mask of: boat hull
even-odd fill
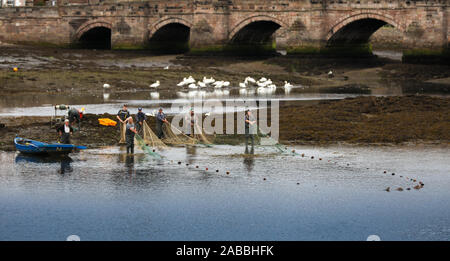
[[[24,154],[41,155],[61,155],[68,154],[72,152],[76,149],[83,149],[86,147],[77,146],[70,144],[50,144],[41,142],[17,137],[14,141],[16,150]]]

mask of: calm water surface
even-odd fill
[[[83,240],[366,240],[367,236],[376,234],[383,240],[448,240],[450,236],[450,167],[448,161],[449,149],[440,147],[295,147],[297,153],[305,153],[305,157],[281,154],[271,147],[256,147],[254,157],[244,157],[244,146],[215,146],[211,148],[198,147],[172,148],[162,152],[164,159],[158,160],[139,152],[132,157],[125,156],[121,148],[105,148],[97,150],[88,150],[65,159],[51,159],[31,158],[11,152],[0,152],[0,240],[64,240],[70,235],[78,235]],[[414,184],[404,177],[418,179],[426,184],[422,190],[405,190]],[[396,187],[403,187],[404,191],[396,191]],[[391,186],[391,192],[383,191]]]

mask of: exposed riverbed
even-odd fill
[[[0,240],[64,240],[70,235],[78,235],[83,240],[365,240],[370,235],[378,235],[383,240],[448,240],[450,235],[449,202],[450,166],[448,162],[450,136],[450,67],[446,65],[401,64],[398,53],[388,51],[378,52],[379,58],[345,59],[317,57],[227,57],[155,56],[143,51],[103,51],[36,48],[16,46],[0,46],[0,226]],[[256,146],[253,154],[244,148],[242,135],[218,135],[209,137],[215,144],[211,147],[200,146],[172,147],[157,151],[165,158],[157,160],[137,149],[136,155],[125,156],[125,148],[118,146],[119,128],[98,125],[98,117],[115,118],[115,114],[126,102],[133,114],[142,106],[147,113],[163,107],[170,118],[179,112],[172,105],[198,99],[221,102],[270,100],[280,102],[280,141],[286,148],[284,154],[272,146]],[[58,103],[87,109],[80,130],[73,135],[73,143],[88,146],[88,150],[62,158],[44,158],[28,157],[15,152],[13,141],[15,135],[48,142],[57,141],[56,128],[49,123]],[[230,81],[230,87],[193,89],[176,85],[190,75],[199,80],[205,77]],[[256,86],[244,88],[238,86],[248,76],[270,78],[277,86],[276,90],[260,92]],[[161,86],[152,89],[149,85],[159,79]],[[294,85],[290,90],[283,88],[285,80]],[[154,117],[149,117],[148,124],[154,128]],[[110,84],[110,88],[103,88],[104,83]]]

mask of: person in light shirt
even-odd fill
[[[63,125],[60,126],[57,130],[60,137],[60,143],[65,144],[71,144],[70,138],[73,133],[73,129],[70,125],[69,119],[66,119]]]

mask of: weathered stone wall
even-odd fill
[[[449,4],[446,0],[411,1],[369,0],[352,1],[348,0],[207,0],[200,1],[192,0],[109,1],[89,0],[87,5],[77,0],[75,2],[61,1],[59,7],[38,7],[0,8],[0,41],[9,42],[24,42],[63,45],[75,44],[83,33],[96,26],[111,28],[112,38],[111,42],[114,48],[134,48],[145,47],[150,37],[161,27],[170,23],[180,23],[190,27],[190,47],[200,49],[219,49],[224,46],[243,28],[253,22],[260,21],[271,21],[281,26],[276,32],[277,46],[281,48],[323,48],[331,37],[351,23],[369,18],[381,20],[392,25],[403,34],[402,43],[407,48],[440,48],[448,44],[450,31]]]
[[[397,49],[399,50],[403,48],[403,33],[394,27],[388,26],[384,26],[377,31],[371,36],[370,41],[374,49]]]

